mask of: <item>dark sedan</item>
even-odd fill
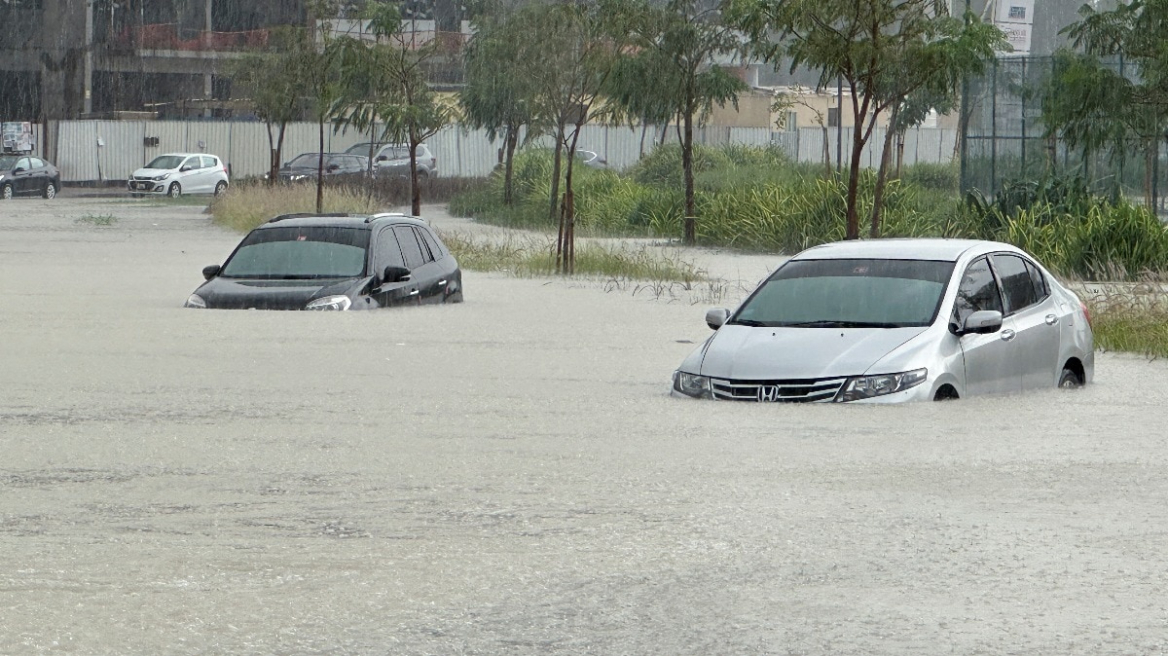
[[[54,198],[60,188],[60,172],[54,165],[40,158],[26,155],[5,155],[0,155],[0,199],[7,200],[19,195],[39,195],[48,199]]]
[[[369,215],[331,214],[280,215],[248,234],[223,265],[210,265],[202,270],[206,281],[186,300],[186,308],[296,310],[353,310],[462,301],[461,271],[453,255],[425,222],[406,215],[385,213]]]
[[[324,153],[323,178],[326,183],[360,183],[366,180],[370,169],[367,157],[341,153]],[[320,153],[303,153],[284,165],[278,172],[280,182],[315,182],[321,163]]]

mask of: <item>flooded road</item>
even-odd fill
[[[1096,384],[1084,390],[895,407],[755,405],[681,401],[667,396],[669,373],[707,333],[702,305],[603,284],[465,273],[466,304],[357,314],[181,310],[204,265],[221,262],[240,237],[212,226],[201,208],[61,197],[0,204],[0,654],[593,654],[600,655],[927,654],[1168,654],[1168,364],[1108,353],[1097,357]],[[761,277],[757,261],[701,254],[712,271],[744,271],[744,286]]]

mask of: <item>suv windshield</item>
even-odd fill
[[[369,232],[361,229],[332,227],[276,227],[256,230],[249,234],[224,266],[221,276],[231,278],[280,279],[348,278],[364,275]]]
[[[288,168],[317,168],[320,161],[320,155],[316,153],[306,153],[298,156],[288,163]],[[326,167],[332,158],[325,155],[324,157]]]
[[[186,158],[182,156],[164,155],[155,158],[144,168],[157,169],[177,169]]]
[[[774,273],[760,289],[754,293],[728,323],[753,326],[825,328],[869,327],[882,328],[917,327],[930,325],[934,320],[954,266],[953,261],[841,259],[837,260],[802,260],[789,262]]]

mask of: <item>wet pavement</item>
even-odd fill
[[[661,295],[604,281],[525,279],[466,272],[464,305],[365,313],[208,312],[180,309],[207,264],[221,262],[240,236],[214,227],[200,207],[67,197],[0,202],[0,613],[0,654],[865,654],[1160,654],[1168,652],[1168,439],[1168,364],[1126,355],[1100,354],[1095,384],[1084,390],[892,407],[756,405],[682,401],[667,396],[668,374],[709,333],[702,320],[710,290]],[[730,305],[769,268],[765,259],[702,251],[690,254],[727,281],[719,305]],[[478,228],[438,214],[439,229]]]

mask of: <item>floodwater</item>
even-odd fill
[[[240,236],[213,227],[200,208],[78,198],[0,202],[0,654],[363,654],[660,655],[1168,654],[1168,409],[1168,365],[1133,356],[1100,354],[1096,384],[1084,390],[893,407],[757,405],[683,401],[666,395],[670,371],[706,335],[704,298],[625,285],[466,273],[464,305],[359,313],[216,312],[180,309],[207,264],[221,262]],[[702,251],[691,255],[741,289],[766,274],[768,259]],[[440,229],[467,224],[442,217]]]

